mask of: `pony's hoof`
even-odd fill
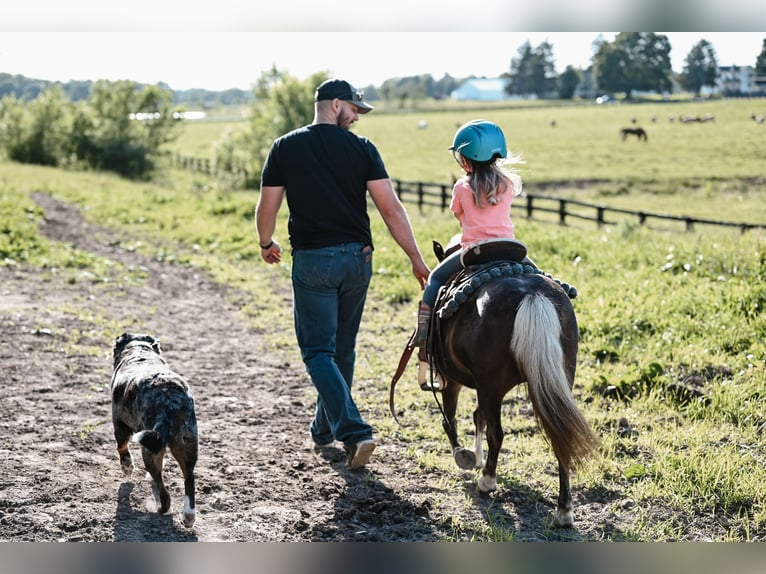
[[[183,523],[185,527],[190,528],[194,525],[196,517],[196,509],[191,507],[188,496],[185,496],[184,504],[183,517]]]
[[[480,493],[488,493],[496,490],[497,486],[496,479],[485,475],[482,475],[477,482],[477,488]]]
[[[134,467],[131,462],[131,464],[125,465],[121,465],[122,470],[124,477],[128,478],[132,475],[134,468]]]
[[[573,514],[572,509],[568,510],[557,509],[554,514],[553,519],[553,526],[559,528],[572,528],[574,524]]]
[[[476,457],[474,452],[461,447],[454,449],[453,454],[455,461],[459,468],[466,470],[470,469],[475,468],[476,461]]]

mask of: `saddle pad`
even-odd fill
[[[464,251],[461,255],[461,262],[463,267],[467,267],[484,264],[494,261],[500,261],[504,260],[521,262],[527,256],[527,249],[525,244],[515,239],[491,239],[480,241]]]

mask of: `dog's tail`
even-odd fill
[[[167,434],[161,427],[159,430],[157,424],[153,430],[144,430],[137,433],[133,436],[133,440],[149,450],[152,454],[157,454],[161,452],[166,448],[167,442]]]
[[[179,404],[171,402],[158,414],[152,429],[143,430],[134,434],[133,440],[154,454],[158,454],[164,451],[166,447],[174,425],[178,423],[178,418],[182,411]]]

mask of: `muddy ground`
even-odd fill
[[[151,259],[124,247],[130,238],[85,222],[76,209],[39,194],[35,198],[47,214],[41,229],[46,236],[130,267],[145,269],[149,277],[142,283],[65,281],[60,274],[13,266],[0,269],[0,541],[421,541],[486,539],[483,527],[502,525],[523,541],[621,539],[618,511],[631,506],[613,493],[575,492],[576,529],[552,532],[547,527],[554,500],[516,481],[492,497],[478,497],[474,490],[476,474],[465,472],[462,489],[448,494],[431,486],[435,481],[413,462],[402,458],[403,447],[383,435],[368,467],[361,471],[347,471],[342,449],[314,452],[307,429],[313,406],[302,364],[271,355],[257,329],[239,314],[235,293],[190,267]],[[111,376],[111,344],[121,330],[138,330],[159,336],[167,362],[190,381],[196,398],[201,440],[197,479],[197,523],[189,530],[182,525],[183,484],[178,466],[171,458],[166,462],[166,476],[173,499],[171,515],[157,515],[150,487],[141,471],[124,480],[119,465],[112,432],[107,386]],[[110,337],[103,337],[103,318],[116,327]],[[102,350],[97,353],[79,353],[79,344]]]

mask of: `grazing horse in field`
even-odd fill
[[[643,128],[639,127],[637,128],[622,128],[620,131],[623,141],[625,141],[628,135],[632,135],[636,136],[638,140],[648,141],[648,136],[646,132]]]
[[[555,526],[570,527],[574,524],[569,477],[572,471],[597,449],[598,439],[575,403],[572,393],[578,349],[578,327],[570,297],[574,289],[531,266],[520,263],[523,256],[516,260],[476,266],[468,266],[443,288],[436,305],[428,340],[433,389],[434,373],[440,378],[443,424],[457,464],[462,469],[484,468],[476,486],[481,494],[497,489],[496,467],[504,435],[501,423],[502,400],[511,389],[525,381],[537,422],[550,444],[558,462],[559,494],[553,521]],[[475,441],[473,450],[463,449],[458,438],[456,415],[459,394],[464,387],[476,390],[477,406],[473,414]],[[395,376],[390,388],[390,409],[396,419],[393,403]],[[484,461],[483,442],[485,431],[488,445],[487,457]],[[443,257],[441,246],[434,242],[437,257]]]

